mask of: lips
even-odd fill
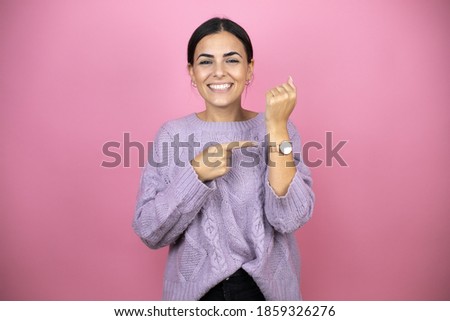
[[[232,87],[233,83],[223,83],[219,84],[212,84],[206,85],[214,92],[225,92],[229,90]]]

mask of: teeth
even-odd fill
[[[231,87],[231,84],[210,84],[209,87],[216,90],[223,90],[227,89]]]

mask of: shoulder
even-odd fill
[[[159,135],[163,133],[165,133],[171,136],[172,136],[178,133],[178,134],[189,131],[190,130],[192,126],[191,127],[192,120],[195,115],[194,113],[190,113],[190,114],[184,116],[169,120],[165,121],[161,126],[158,132]]]

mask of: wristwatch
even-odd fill
[[[284,155],[288,155],[292,153],[293,149],[292,142],[290,141],[285,140],[281,142],[279,146],[279,150],[280,154]]]

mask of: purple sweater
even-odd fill
[[[166,122],[157,133],[149,160],[142,172],[133,225],[134,230],[148,247],[155,249],[170,245],[164,280],[163,300],[198,300],[211,288],[241,267],[252,276],[267,300],[301,300],[300,282],[300,260],[295,237],[293,232],[309,220],[313,211],[314,201],[310,171],[302,161],[300,136],[292,122],[288,122],[288,131],[293,144],[294,155],[297,171],[286,194],[281,197],[276,195],[269,184],[265,142],[266,129],[263,112],[250,120],[235,122],[207,122],[200,119],[193,113],[184,117]],[[204,183],[200,181],[190,162],[209,142],[224,143],[243,140],[252,140],[260,143],[257,147],[249,147],[245,150],[237,149],[232,151],[232,166],[229,172],[223,176]]]

